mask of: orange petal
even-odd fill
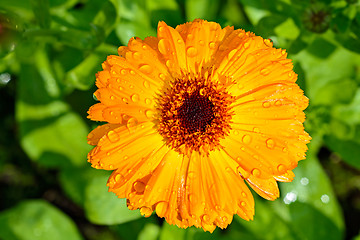
[[[264,179],[258,178],[253,175],[249,175],[251,176],[245,180],[250,184],[250,185],[255,192],[264,198],[268,200],[274,200],[279,197],[279,191],[277,183],[274,178]]]
[[[154,124],[150,122],[143,123],[131,126],[127,125],[123,125],[115,129],[108,131],[99,141],[96,147],[89,153],[88,158],[93,167],[109,170],[120,168],[121,170],[125,172],[134,168],[136,164],[153,151],[163,145],[162,139],[153,128]],[[150,142],[155,144],[141,144],[144,142]]]
[[[105,124],[97,127],[88,134],[87,139],[88,140],[88,144],[92,145],[96,145],[103,136],[110,131],[117,128],[121,126],[120,124]]]

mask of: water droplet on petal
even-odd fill
[[[130,74],[135,75],[136,74],[135,71],[131,70],[130,69]]]
[[[139,101],[139,99],[140,99],[138,94],[133,94],[131,97],[131,99],[134,103]]]
[[[193,194],[189,194],[188,197],[189,201],[193,204],[196,204],[198,200],[196,195],[192,193]]]
[[[245,49],[248,49],[250,45],[250,43],[249,42],[245,42],[243,46],[244,46]]]
[[[168,40],[162,39],[160,39],[158,43],[158,48],[160,52],[160,53],[165,54],[169,54],[167,53],[171,50],[170,49],[169,45]]]
[[[275,103],[275,106],[281,106],[282,104],[281,100],[276,100],[278,101],[275,101],[274,105]]]
[[[127,122],[127,128],[128,128],[130,132],[134,132],[136,129],[138,123],[136,119],[134,118],[130,118]]]
[[[115,181],[118,182],[119,182],[122,176],[121,174],[117,174],[115,177]]]
[[[259,169],[255,168],[252,170],[252,175],[256,177],[259,177],[261,173]]]
[[[234,130],[233,133],[233,135],[237,136],[239,133],[237,130]]]
[[[237,84],[238,89],[243,89],[244,87],[244,85],[240,83]]]
[[[198,52],[196,48],[194,47],[188,47],[186,51],[188,57],[195,57],[196,56]]]
[[[262,106],[265,108],[269,108],[271,105],[272,104],[268,101],[266,101],[262,103]]]
[[[164,217],[167,211],[168,205],[168,203],[166,202],[161,202],[157,203],[155,208],[156,212],[159,217]]]
[[[254,127],[253,130],[253,132],[258,133],[260,132],[260,129],[256,127]]]
[[[241,206],[245,207],[246,206],[246,202],[243,201],[239,204],[241,204]]]
[[[165,80],[166,78],[165,74],[161,73],[160,72],[159,77],[160,79]]]
[[[155,112],[152,110],[146,110],[145,113],[146,117],[150,119],[154,118],[155,116]]]
[[[199,43],[199,45],[204,46],[204,44],[205,44],[203,40],[200,40]]]
[[[150,74],[152,71],[153,70],[151,66],[147,64],[140,66],[139,70],[144,73],[146,74]]]
[[[248,195],[244,192],[242,192],[242,197],[246,197]]]
[[[152,102],[152,100],[148,98],[146,98],[145,101],[146,104],[150,105]]]
[[[266,68],[264,68],[260,70],[260,74],[264,76],[268,75],[269,73],[270,75],[270,70]]]
[[[249,144],[251,141],[251,136],[249,135],[244,135],[242,138],[243,143],[245,144]]]
[[[141,193],[144,192],[145,188],[146,185],[142,182],[138,181],[136,181],[135,183],[134,181],[133,187],[137,193]]]
[[[133,58],[137,60],[141,59],[142,57],[141,53],[137,52],[134,52],[133,54]]]
[[[120,73],[123,75],[126,75],[127,74],[127,70],[125,69],[121,69]]]
[[[149,88],[150,86],[149,82],[148,81],[144,81],[143,84],[145,88]]]
[[[107,133],[107,138],[108,136],[109,141],[113,143],[118,141],[119,140],[119,136],[117,132],[116,134],[116,132],[112,130]]]
[[[286,169],[284,165],[283,164],[279,164],[277,168],[279,172],[283,173],[283,171],[284,173]]]
[[[214,49],[216,46],[215,42],[210,42],[209,44],[209,48],[212,49]]]
[[[270,138],[266,140],[266,145],[269,149],[273,149],[275,145],[275,141],[272,139]]]
[[[202,218],[204,222],[209,222],[210,220],[209,216],[206,214],[205,215],[204,214]]]
[[[188,40],[192,40],[194,38],[193,34],[188,34],[187,38]]]
[[[141,207],[140,210],[141,215],[143,215],[145,217],[150,217],[152,213],[152,209],[148,207]]]

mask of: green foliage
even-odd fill
[[[360,239],[359,232],[360,207],[357,201],[360,195],[360,86],[360,2],[356,0],[328,0],[316,1],[278,0],[274,1],[258,0],[168,0],[4,0],[0,0],[0,7],[0,122],[0,186],[2,197],[0,204],[0,239],[127,239],[151,240],[156,239],[220,239],[224,240],[247,239]],[[168,224],[155,216],[144,219],[138,211],[127,210],[125,199],[119,199],[107,190],[106,182],[110,172],[91,169],[85,158],[91,147],[86,142],[86,135],[95,126],[86,119],[86,111],[94,102],[93,97],[95,77],[107,55],[116,54],[119,45],[126,45],[130,37],[156,36],[157,21],[164,21],[173,27],[196,18],[202,18],[219,22],[222,26],[231,25],[251,31],[273,41],[275,47],[286,49],[299,76],[298,82],[309,99],[310,105],[306,111],[306,129],[313,138],[306,158],[295,170],[296,177],[293,182],[280,184],[281,198],[273,202],[265,201],[257,197],[255,207],[256,213],[253,221],[247,222],[235,216],[233,222],[226,230],[216,229],[213,234],[192,227],[185,230]],[[51,192],[56,192],[65,202],[51,197]]]

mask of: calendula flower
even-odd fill
[[[252,219],[254,214],[254,201],[251,193],[245,182],[264,198],[274,201],[279,195],[277,181],[290,182],[295,177],[291,170],[295,168],[299,160],[304,159],[310,137],[304,130],[303,124],[305,117],[303,110],[308,106],[308,100],[296,83],[297,77],[285,50],[273,48],[272,41],[232,27],[221,28],[219,24],[198,19],[173,28],[159,21],[157,37],[148,37],[143,40],[136,38],[130,39],[127,47],[122,46],[118,50],[119,56],[109,56],[102,66],[104,70],[97,74],[96,83],[98,90],[94,93],[99,102],[89,109],[89,119],[107,122],[93,130],[88,137],[88,143],[96,146],[87,156],[93,167],[113,171],[108,181],[109,190],[121,198],[127,198],[128,209],[138,209],[147,218],[154,210],[159,217],[164,217],[168,223],[184,228],[195,226],[211,232],[218,226],[225,229],[235,214],[246,220]]]

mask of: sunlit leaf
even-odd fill
[[[115,194],[111,192],[108,192],[108,188],[106,184],[108,178],[108,174],[104,174],[101,176],[95,177],[89,180],[88,184],[86,188],[85,197],[85,210],[87,218],[92,222],[98,224],[108,225],[115,224],[119,224],[134,220],[142,217],[138,210],[134,211],[128,209],[126,203],[126,199],[121,199],[117,198]]]
[[[57,240],[61,240],[65,239],[78,240],[82,239],[82,238],[73,221],[61,211],[50,204],[42,200],[32,200],[28,201],[24,201],[15,207],[0,213],[0,238],[8,240],[50,240],[48,239]]]

